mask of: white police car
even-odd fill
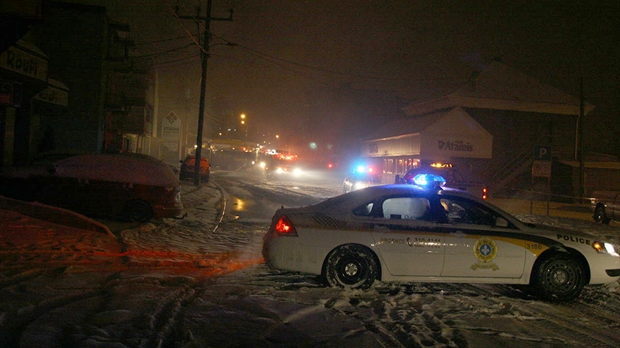
[[[386,185],[371,187],[336,196],[318,204],[300,208],[283,208],[276,211],[269,230],[264,237],[263,255],[270,268],[320,275],[332,286],[366,289],[376,281],[521,284],[531,285],[542,298],[552,301],[566,301],[578,297],[585,285],[611,283],[620,278],[620,257],[617,252],[619,246],[579,232],[554,228],[540,227],[525,223],[483,200],[459,190],[436,188],[424,188],[413,185]]]

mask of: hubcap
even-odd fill
[[[353,263],[350,263],[346,265],[344,271],[347,276],[352,277],[356,275],[359,271],[359,269],[357,265]]]
[[[567,282],[568,278],[568,276],[566,272],[562,270],[557,270],[554,275],[553,277],[554,281],[558,284],[564,284]]]

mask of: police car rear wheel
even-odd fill
[[[340,247],[332,252],[327,259],[324,274],[329,285],[334,286],[352,289],[368,289],[378,277],[379,273],[379,265],[373,253],[363,246],[352,244],[348,244]]]
[[[557,254],[541,262],[535,274],[536,275],[535,286],[539,295],[544,299],[557,302],[573,300],[580,295],[585,285],[585,271],[581,263],[576,260],[565,255]]]

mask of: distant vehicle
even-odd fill
[[[417,174],[424,173],[438,175],[444,177],[447,181],[441,186],[455,188],[469,193],[483,199],[487,199],[487,189],[485,184],[481,182],[465,180],[461,174],[452,164],[446,163],[432,163],[429,165],[423,165],[409,170],[406,174],[401,177],[397,175],[394,183],[399,184],[414,184],[413,179]]]
[[[290,163],[278,163],[276,166],[271,168],[271,172],[277,174],[288,174],[296,176],[299,176],[301,173],[301,169],[298,165]]]
[[[196,155],[188,155],[184,160],[180,161],[181,167],[179,176],[182,181],[186,178],[195,178],[195,173]],[[208,183],[210,176],[210,165],[207,159],[201,156],[201,161],[199,173],[203,182]]]
[[[266,176],[276,175],[280,176],[281,175],[293,176],[297,177],[302,175],[303,171],[301,166],[296,156],[292,155],[284,155],[279,154],[268,157],[264,161],[262,167],[265,172]]]
[[[371,170],[371,171],[365,168],[360,168],[346,176],[343,182],[343,193],[347,193],[356,190],[372,186],[381,184],[381,177],[379,176]]]
[[[101,216],[138,222],[144,222],[152,219],[180,217],[183,211],[179,181],[168,165],[150,160],[115,154],[95,154],[91,155],[76,155],[53,163],[48,169],[46,174],[37,173],[26,177],[3,177],[0,193],[8,197],[28,201],[35,201],[72,210],[85,215]]]
[[[392,185],[370,187],[337,196],[317,204],[298,208],[281,208],[275,212],[269,229],[263,238],[263,256],[270,268],[317,275],[329,285],[351,289],[367,289],[377,280],[388,282],[429,282],[512,284],[529,285],[541,298],[551,301],[567,301],[578,297],[586,284],[615,283],[620,277],[620,257],[617,252],[620,248],[611,243],[577,231],[544,227],[522,222],[513,216],[477,197],[456,189],[423,188],[416,185]]]
[[[593,215],[593,219],[597,222],[605,224],[609,224],[611,220],[620,221],[620,191],[596,191],[592,193],[593,199],[591,199]]]

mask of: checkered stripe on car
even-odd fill
[[[332,228],[339,229],[343,229],[347,227],[347,222],[340,220],[338,220],[322,214],[315,214],[313,217],[314,222],[320,225]]]

